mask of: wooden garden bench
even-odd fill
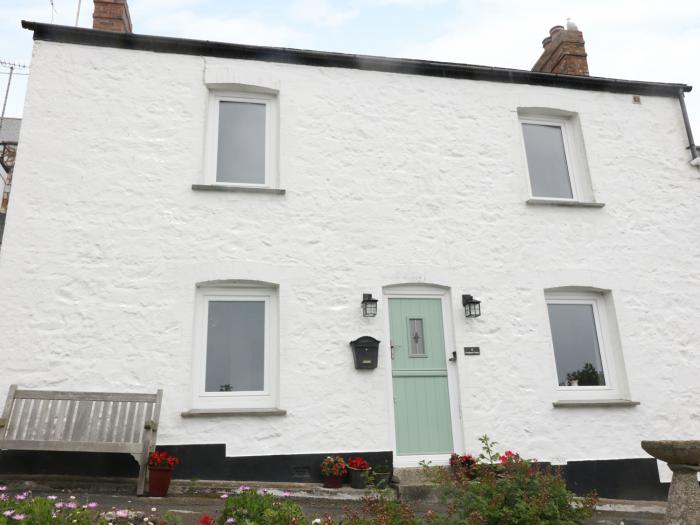
[[[19,450],[130,453],[140,465],[136,494],[142,495],[145,487],[148,457],[155,448],[157,430],[162,400],[162,389],[153,394],[77,392],[61,391],[22,390],[11,384],[0,422],[0,449]]]

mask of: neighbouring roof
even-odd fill
[[[6,117],[2,119],[2,125],[0,129],[0,142],[18,142],[20,132],[21,122],[21,118],[10,118]]]
[[[449,78],[538,85],[577,89],[646,95],[677,96],[680,91],[688,92],[693,88],[685,84],[633,81],[599,77],[575,76],[455,63],[349,54],[271,47],[257,46],[105,31],[27,21],[22,20],[22,27],[33,31],[35,40],[178,54],[262,61],[322,67],[332,67]]]

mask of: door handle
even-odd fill
[[[457,353],[456,351],[452,351],[452,357],[450,358],[449,359],[450,362],[456,362],[457,358]]]

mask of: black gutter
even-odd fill
[[[686,131],[688,137],[689,145],[689,149],[691,153],[691,162],[698,158],[698,149],[695,144],[694,140],[691,126],[688,115],[686,106],[685,101],[684,91],[679,89],[678,96],[683,118]]]
[[[688,92],[693,88],[689,85],[624,80],[596,77],[572,76],[512,69],[432,61],[336,53],[273,47],[256,46],[187,39],[113,32],[33,22],[22,20],[22,27],[33,31],[35,40],[167,53],[272,62],[321,67],[333,67],[425,76],[559,87],[563,88],[645,95],[670,96],[676,97],[679,91]]]

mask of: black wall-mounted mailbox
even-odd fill
[[[378,348],[380,341],[370,336],[362,336],[355,340],[350,342],[351,347],[353,351],[355,368],[358,369],[373,369],[377,367],[378,355]]]

